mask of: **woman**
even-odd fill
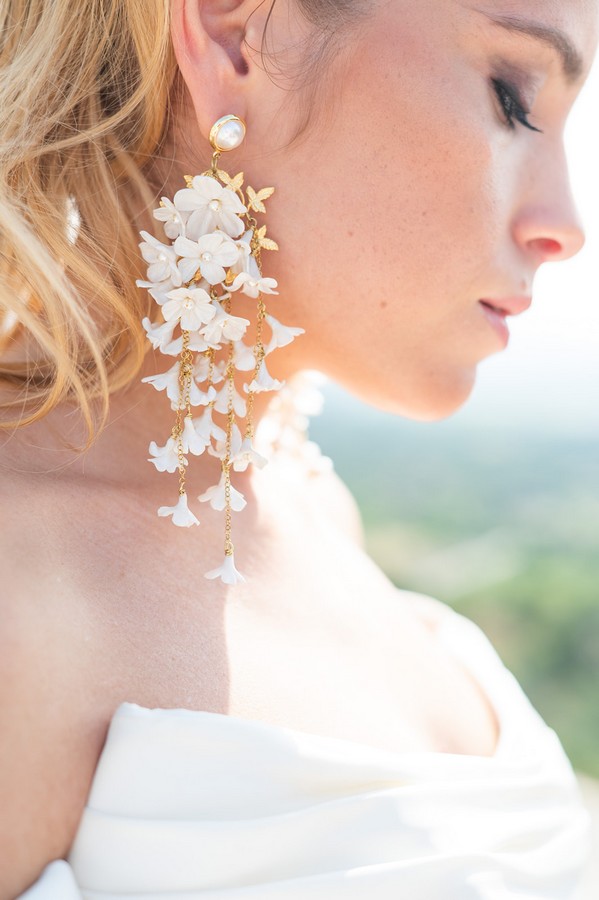
[[[147,341],[157,307],[141,282],[153,282],[139,237],[169,243],[154,213],[211,166],[213,123],[232,113],[248,125],[242,143],[217,157],[217,168],[257,189],[274,185],[264,220],[279,249],[262,255],[263,278],[274,278],[280,297],[264,295],[271,314],[298,332],[268,357],[269,375],[289,388],[305,369],[318,369],[376,407],[415,419],[442,420],[468,401],[478,362],[506,345],[505,314],[520,314],[530,303],[533,278],[541,263],[573,257],[585,241],[569,189],[562,139],[564,123],[591,67],[597,44],[597,3],[488,2],[478,6],[459,0],[278,0],[274,3],[165,0],[6,1],[2,5],[2,289],[4,344],[1,357],[3,415],[1,716],[3,745],[0,898],[158,897],[247,898],[486,898],[570,896],[587,851],[588,823],[565,752],[476,625],[433,598],[396,589],[364,552],[359,511],[334,473],[283,446],[268,462],[229,473],[247,503],[230,518],[237,567],[246,581],[201,577],[222,562],[224,513],[203,502],[200,527],[175,528],[157,509],[173,500],[148,444],[170,434],[175,414],[151,379],[167,367]],[[222,470],[222,454],[197,453],[183,466],[191,510]],[[286,394],[281,388],[254,393],[253,425],[267,433]],[[254,297],[231,289],[231,311],[248,320],[246,344],[257,346]],[[249,372],[237,370],[233,382],[241,397]]]

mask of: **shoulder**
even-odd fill
[[[72,628],[69,611],[61,601],[61,584],[45,577],[44,551],[38,548],[44,527],[31,506],[30,490],[23,486],[25,494],[20,500],[15,492],[4,488],[0,493],[0,518],[10,525],[0,530],[0,562],[3,584],[0,593],[0,794],[3,804],[0,813],[0,859],[11,861],[10,866],[0,865],[0,900],[10,900],[32,886],[49,861],[66,856],[79,821],[103,737],[96,721],[84,718],[84,687],[77,687],[77,652],[73,653]]]
[[[362,548],[365,548],[365,531],[361,514],[358,504],[350,489],[331,466],[325,466],[317,472],[312,472],[307,475],[308,488],[312,496],[316,501],[325,515],[329,518],[334,526],[338,528],[353,542]]]

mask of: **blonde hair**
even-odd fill
[[[0,353],[0,429],[13,429],[39,420],[61,403],[76,403],[88,431],[86,450],[107,421],[110,394],[128,384],[140,369],[149,346],[140,320],[151,313],[151,298],[134,281],[147,275],[138,247],[140,236],[132,221],[158,205],[159,189],[152,185],[146,169],[167,139],[173,87],[181,86],[170,35],[170,0],[53,0],[0,0]],[[309,72],[314,76],[334,49],[334,43],[361,5],[352,0],[298,0],[299,8],[319,29],[309,44]],[[99,424],[93,416],[96,400],[102,405]],[[314,113],[314,103],[308,103],[305,125]]]
[[[70,0],[13,0],[0,4],[0,272],[0,385],[11,388],[2,396],[0,428],[9,429],[38,420],[62,402],[75,400],[83,415],[90,445],[94,435],[93,401],[101,400],[102,422],[106,421],[109,394],[128,383],[140,369],[147,347],[141,320],[147,313],[147,301],[134,279],[146,275],[138,260],[140,238],[131,221],[154,204],[156,197],[142,169],[165,138],[169,106],[169,93],[177,68],[169,30],[169,4],[163,0],[124,2],[120,0],[86,0],[75,8]],[[26,359],[11,359],[17,337],[24,342]]]

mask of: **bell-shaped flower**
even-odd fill
[[[220,577],[223,582],[227,584],[234,584],[238,582],[245,582],[246,580],[242,574],[236,569],[234,561],[234,553],[229,554],[225,554],[222,565],[205,573],[205,577],[209,579]]]
[[[232,466],[235,471],[245,471],[250,463],[262,469],[269,461],[255,450],[250,437],[246,436],[243,440],[239,449],[235,456],[235,458],[232,462]]]
[[[193,374],[195,379],[200,383],[204,382],[208,377],[210,373],[210,359],[208,355],[203,355],[196,358],[193,368]],[[226,360],[222,360],[212,366],[212,384],[218,384],[224,379],[224,370],[226,367]]]
[[[185,235],[185,224],[183,215],[168,197],[161,197],[161,206],[153,210],[153,215],[156,220],[163,221],[165,233],[169,238],[174,239],[181,235]]]
[[[188,527],[192,525],[198,525],[201,523],[188,507],[187,492],[182,492],[176,505],[172,506],[160,506],[157,511],[159,516],[167,516],[171,515],[173,524],[184,527]]]
[[[181,236],[177,238],[174,244],[175,251],[181,258],[178,262],[178,267],[184,282],[191,281],[199,269],[202,276],[212,285],[218,284],[224,281],[226,275],[225,268],[236,262],[239,254],[239,250],[234,241],[227,235],[221,232],[214,232],[200,236],[197,241]]]
[[[240,429],[234,422],[231,430],[230,453],[230,462],[237,454],[241,447],[242,441]],[[224,439],[216,441],[216,447],[209,446],[208,453],[213,456],[218,457],[222,460],[224,460],[226,456],[226,434]]]
[[[229,393],[228,383],[225,383],[216,396],[214,407],[215,411],[226,414],[228,413]],[[242,397],[233,384],[232,394],[233,402],[233,408],[236,415],[243,418],[246,414],[247,401]]]
[[[153,463],[158,471],[174,472],[179,468],[178,447],[178,443],[171,435],[164,446],[158,446],[155,441],[151,441],[149,447],[149,451],[153,456],[147,460]],[[188,465],[187,459],[183,456],[182,461],[183,465]]]
[[[139,279],[135,282],[137,286],[148,289],[148,293],[155,299],[158,305],[162,306],[168,299],[167,292],[177,287],[171,278],[156,283]]]
[[[250,323],[249,319],[232,315],[225,310],[220,308],[214,318],[202,330],[202,335],[209,344],[219,344],[224,339],[232,341],[239,340],[243,337]]]
[[[207,445],[213,436],[215,440],[225,440],[226,436],[226,432],[217,424],[213,420],[213,406],[208,406],[202,415],[193,419],[193,425],[199,435],[205,440]]]
[[[231,284],[227,286],[229,291],[234,291],[240,289],[244,293],[253,298],[257,298],[259,293],[278,294],[279,292],[273,289],[279,285],[276,279],[269,277],[264,277],[253,275],[248,272],[239,272]]]
[[[247,272],[254,278],[259,279],[261,275],[256,259],[251,252],[251,241],[253,234],[253,229],[248,229],[242,236],[235,241],[239,254],[237,261],[229,267],[232,274],[236,275],[243,272]]]
[[[172,341],[173,331],[176,325],[176,320],[161,323],[159,322],[152,323],[148,317],[142,318],[142,325],[146,332],[147,337],[150,341],[154,349],[159,349],[164,352],[164,348],[168,343]]]
[[[281,323],[273,316],[267,313],[265,318],[272,331],[272,336],[268,344],[268,351],[270,352],[276,348],[285,346],[291,343],[296,336],[305,333],[305,329],[300,327],[286,326]]]
[[[207,391],[201,391],[196,382],[192,379],[189,386],[189,402],[190,406],[207,406],[210,402],[214,400],[217,394],[216,390],[213,386],[209,386]],[[171,400],[171,408],[174,410],[186,408],[185,400],[184,396],[180,398],[177,391],[177,397],[173,398],[168,392],[167,387],[167,394]]]
[[[241,340],[234,342],[234,365],[237,370],[242,371],[250,371],[255,369],[256,363],[256,359],[253,351],[253,347],[246,344]]]
[[[200,237],[219,228],[231,237],[238,237],[244,230],[244,223],[238,216],[248,210],[233,190],[222,186],[218,180],[211,176],[197,175],[192,178],[190,187],[181,189],[176,192],[173,199],[174,204],[179,211],[191,213],[186,223],[186,236],[192,240],[196,240]]]
[[[165,372],[147,376],[141,379],[141,383],[151,383],[157,391],[166,390],[170,400],[176,399],[178,395],[179,377],[179,362],[177,361]]]
[[[170,278],[176,286],[182,283],[180,272],[177,267],[177,256],[172,246],[164,244],[143,229],[140,233],[145,240],[138,245],[144,260],[149,263],[147,278],[151,283],[162,282]]]
[[[209,346],[197,330],[189,333],[188,350],[201,352],[205,351]],[[179,335],[179,337],[164,345],[161,350],[165,355],[179,356],[183,348],[183,335]]]
[[[196,382],[192,379],[190,390],[190,406],[208,406],[217,396],[217,392],[213,385],[209,385],[207,391],[201,391]]]
[[[262,456],[253,448],[251,439],[248,435],[242,439],[239,427],[234,423],[231,432],[230,451],[229,460],[232,466],[235,471],[245,471],[250,463],[251,463],[262,469],[269,461]],[[226,440],[220,440],[216,442],[216,448],[210,447],[208,451],[211,455],[224,459],[226,455]]]
[[[285,380],[281,381],[272,377],[268,371],[266,364],[266,360],[262,358],[257,376],[253,378],[249,385],[244,384],[244,389],[248,394],[250,391],[257,392],[281,389],[285,384]]]
[[[226,502],[225,495],[225,475],[222,471],[219,483],[208,488],[205,492],[198,496],[198,499],[203,502],[208,501],[213,509],[220,511],[224,510]],[[241,492],[234,488],[232,484],[230,486],[230,503],[232,511],[240,511],[246,506],[247,502]]]
[[[190,452],[194,455],[201,455],[210,443],[210,439],[206,440],[203,434],[199,433],[194,426],[194,420],[188,412],[184,419],[184,424],[181,436],[181,441],[184,453]]]
[[[174,320],[180,323],[182,329],[191,331],[195,331],[212,320],[215,316],[217,311],[211,300],[210,296],[203,288],[180,287],[168,292],[169,299],[161,308],[166,321]]]

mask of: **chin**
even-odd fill
[[[409,386],[405,384],[390,393],[390,383],[366,386],[346,385],[347,389],[359,399],[384,412],[423,422],[439,421],[447,418],[459,411],[470,398],[476,379],[476,369],[473,367],[458,373],[454,371],[445,373],[443,377],[427,378],[420,380],[413,378]],[[395,383],[400,386],[400,375]]]

